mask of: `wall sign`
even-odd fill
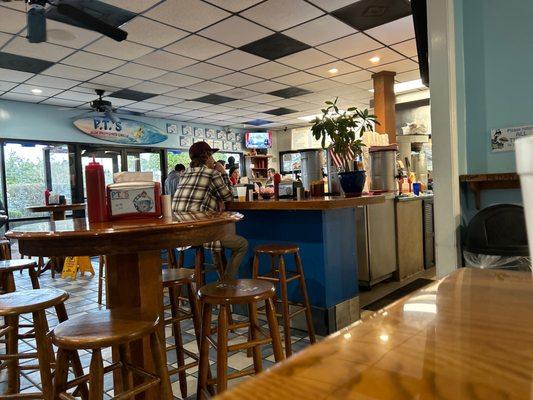
[[[515,145],[514,143],[516,139],[533,134],[533,125],[523,126],[506,128],[492,129],[491,132],[491,148],[492,152],[497,152],[514,151]]]
[[[131,119],[122,118],[116,123],[107,118],[89,117],[76,119],[73,123],[79,130],[93,137],[107,141],[124,144],[137,145],[156,144],[164,141],[169,137],[164,132],[155,126]]]

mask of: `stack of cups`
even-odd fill
[[[525,213],[528,237],[529,242],[530,256],[533,256],[533,136],[529,136],[516,140],[515,145],[517,172],[520,176],[521,188]]]

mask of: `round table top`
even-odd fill
[[[50,212],[61,211],[80,210],[84,210],[86,207],[86,203],[75,203],[71,204],[67,204],[49,205],[33,206],[25,208],[32,212]]]

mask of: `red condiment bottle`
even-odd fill
[[[102,222],[108,220],[108,213],[106,203],[106,189],[103,166],[94,160],[93,156],[93,161],[87,165],[85,169],[86,175],[87,208],[89,222]]]
[[[44,193],[45,199],[45,205],[49,205],[50,190],[47,188]]]
[[[275,173],[273,178],[274,188],[274,194],[275,200],[279,200],[279,185],[281,181],[281,176],[279,173]]]

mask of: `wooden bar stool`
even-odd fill
[[[66,312],[63,304],[69,297],[68,293],[61,290],[51,289],[38,289],[34,290],[19,291],[0,295],[0,316],[4,317],[7,325],[0,329],[0,336],[6,337],[6,355],[0,355],[2,363],[2,368],[7,368],[8,382],[7,393],[0,396],[0,398],[25,399],[38,399],[53,400],[52,372],[51,370],[54,363],[54,355],[50,340],[47,336],[48,328],[45,310],[52,307],[61,308],[62,312],[58,317],[60,321],[66,319]],[[33,315],[34,335],[36,342],[37,352],[18,353],[19,326],[19,315],[30,313]],[[20,394],[20,370],[40,370],[42,392]],[[76,376],[80,376],[83,372],[80,361],[77,355],[73,360],[73,365]],[[83,399],[87,399],[87,389],[77,384],[77,393],[81,394]],[[20,360],[34,359],[38,359],[38,365],[20,364]]]
[[[40,288],[37,271],[37,264],[33,260],[19,259],[16,260],[11,259],[0,261],[0,291],[3,293],[8,293],[13,292],[16,290],[13,272],[28,270],[33,289],[38,289]]]
[[[11,242],[7,239],[1,239],[0,242],[0,260],[8,260],[12,258],[10,243]]]
[[[200,349],[200,362],[197,395],[199,399],[204,399],[209,385],[216,383],[218,395],[227,389],[227,380],[260,372],[262,368],[261,346],[272,343],[276,363],[284,358],[274,306],[275,289],[273,284],[265,281],[252,279],[241,279],[232,281],[212,283],[200,288],[198,294],[202,307],[202,327]],[[254,367],[228,375],[227,370],[227,364],[228,352],[252,349]],[[249,322],[244,322],[233,324],[228,323],[227,307],[234,304],[247,304],[249,314]],[[251,334],[247,342],[228,345],[228,331],[243,327],[249,327]],[[265,309],[269,327],[269,335],[260,327],[257,315],[257,304],[260,300],[265,302]],[[211,344],[217,351],[217,375],[215,380],[209,378],[209,348]],[[213,306],[219,306],[218,320],[216,329],[217,337],[216,343],[211,337],[212,332],[211,323]]]
[[[282,317],[284,330],[285,353],[288,358],[292,353],[290,326],[290,320],[300,313],[304,312],[305,314],[309,338],[311,343],[316,343],[310,306],[306,286],[303,269],[298,246],[289,244],[270,244],[256,247],[254,250],[253,268],[252,275],[254,279],[262,279],[280,285],[280,290],[281,298],[278,297],[276,303],[281,305],[281,314],[277,314],[278,317]],[[300,303],[288,301],[288,283],[297,280],[303,301]],[[259,276],[259,259],[260,255],[266,255],[270,256],[270,272]],[[288,271],[285,264],[284,256],[294,254],[294,260],[297,271]],[[298,308],[294,313],[290,313],[290,306],[294,306]],[[275,263],[279,259],[279,264]]]
[[[179,269],[171,269],[163,270],[162,275],[163,287],[168,289],[170,302],[171,317],[165,319],[165,326],[172,325],[174,340],[174,345],[166,347],[166,351],[172,350],[176,351],[178,368],[169,369],[169,375],[178,374],[181,394],[183,399],[187,397],[186,370],[198,365],[199,361],[199,357],[194,353],[187,350],[183,346],[180,323],[188,319],[192,320],[197,341],[200,348],[200,320],[196,294],[193,288],[194,278],[194,271],[183,268]],[[187,292],[187,300],[191,311],[186,310],[180,306],[180,296],[184,286]],[[185,356],[192,358],[193,362],[185,364]]]
[[[98,278],[98,290],[97,301],[99,305],[102,305],[103,297],[103,285],[105,281],[106,272],[106,257],[102,255],[100,256],[99,257]]]
[[[159,399],[172,400],[172,394],[163,352],[157,331],[159,327],[159,317],[138,310],[132,311],[116,309],[91,312],[68,320],[57,325],[51,333],[52,343],[58,347],[56,374],[54,384],[55,398],[72,400],[76,397],[66,392],[82,383],[89,382],[89,400],[103,399],[104,393],[104,374],[120,368],[121,382],[115,382],[115,399],[129,399],[154,387],[159,387]],[[150,339],[150,346],[155,375],[131,363],[130,343],[142,339]],[[77,350],[92,350],[92,355],[88,374],[68,382],[68,375],[69,363],[74,355],[77,355]],[[118,350],[119,361],[104,368],[101,348],[110,347]]]

